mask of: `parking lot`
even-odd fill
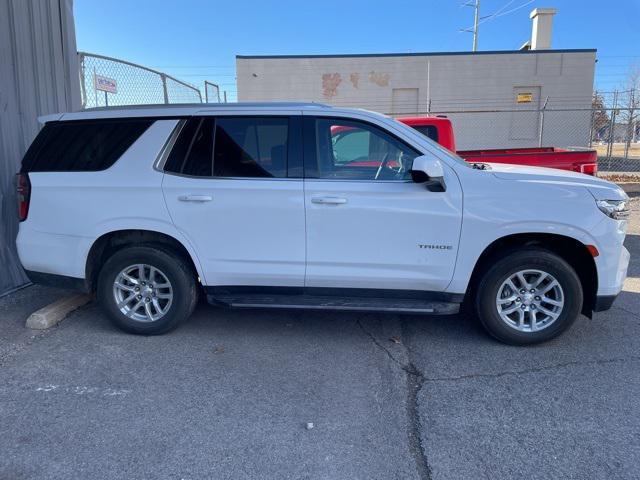
[[[640,202],[635,198],[627,245],[633,257],[625,290],[612,309],[589,319],[583,317],[563,336],[546,344],[528,348],[503,346],[487,337],[472,318],[217,309],[201,303],[191,320],[172,333],[156,337],[131,336],[114,329],[94,302],[76,311],[55,328],[44,331],[26,330],[23,323],[30,313],[66,293],[34,285],[0,299],[0,479],[141,478],[194,479],[213,478],[406,479],[513,478],[637,478],[640,459]]]

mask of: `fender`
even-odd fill
[[[85,238],[81,246],[81,253],[80,257],[83,270],[82,276],[84,276],[84,271],[90,250],[97,240],[103,236],[114,232],[128,230],[134,230],[160,233],[171,237],[183,246],[190,256],[203,283],[206,283],[203,270],[198,256],[190,241],[171,223],[152,219],[129,218],[125,217],[116,219],[98,224],[93,231],[91,237]]]
[[[598,247],[598,242],[589,232],[576,226],[560,222],[512,222],[504,224],[493,230],[491,236],[483,237],[481,242],[473,242],[474,236],[472,232],[466,232],[467,236],[472,238],[465,241],[465,228],[463,223],[463,229],[459,249],[458,258],[454,272],[453,278],[446,291],[450,293],[465,293],[474,270],[483,253],[499,240],[517,234],[550,234],[570,238],[586,246],[591,245]],[[601,260],[598,256],[595,260],[597,268]]]

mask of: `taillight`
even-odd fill
[[[594,176],[596,175],[598,170],[597,167],[597,163],[591,163],[587,164],[581,164],[580,167],[580,172],[585,174]]]
[[[20,222],[25,221],[28,215],[31,189],[30,181],[27,173],[20,173],[16,175],[17,194],[18,202],[18,216]]]

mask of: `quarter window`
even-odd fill
[[[391,135],[378,128],[366,123],[349,120],[322,118],[318,118],[315,123],[317,172],[316,177],[330,179],[371,180],[410,180],[410,171],[413,160],[419,153]]]
[[[130,119],[124,120],[110,119],[104,120],[58,122],[46,124],[24,157],[22,168],[22,172],[83,172],[100,171],[111,167],[124,153],[148,128],[153,123],[153,119]]]

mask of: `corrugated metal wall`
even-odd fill
[[[15,239],[18,227],[14,180],[14,175],[18,171],[21,158],[39,129],[37,117],[46,114],[80,109],[80,96],[73,11],[73,0],[0,0],[0,295],[28,281],[21,267],[15,251]]]

